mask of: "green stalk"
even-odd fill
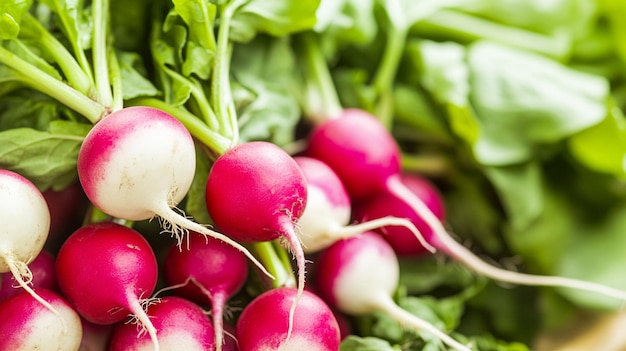
[[[109,55],[109,65],[110,69],[109,73],[111,81],[112,96],[113,98],[111,107],[112,111],[116,111],[122,109],[124,106],[124,104],[121,73],[118,60],[116,55],[114,51],[111,51]]]
[[[295,278],[290,262],[287,266],[279,253],[280,252],[284,252],[284,247],[277,250],[272,241],[267,241],[263,242],[259,242],[251,244],[251,248],[256,254],[262,264],[275,278],[271,283],[272,287],[276,288],[284,286],[295,286]]]
[[[304,63],[304,71],[302,75],[307,78],[303,81],[304,89],[304,94],[302,101],[308,117],[317,122],[321,122],[340,113],[342,108],[330,70],[323,54],[320,49],[317,36],[313,33],[303,33],[294,39],[294,47],[298,51],[300,58]]]
[[[127,101],[127,105],[132,106],[151,106],[162,110],[177,118],[189,131],[196,139],[211,149],[219,154],[222,154],[230,148],[230,140],[210,128],[194,115],[187,111],[173,106],[161,100],[154,98],[137,98]]]
[[[390,127],[393,116],[393,85],[402,56],[405,47],[408,30],[404,26],[399,27],[393,25],[388,28],[386,44],[380,64],[373,79],[373,86],[376,92],[377,98],[375,109],[375,114],[384,125]]]
[[[20,29],[20,37],[25,37],[28,39],[36,39],[39,44],[45,49],[47,53],[53,57],[54,61],[58,64],[67,80],[72,87],[90,98],[94,98],[94,84],[86,73],[82,69],[74,57],[61,42],[56,39],[53,35],[42,26],[40,22],[33,17],[30,13],[26,13],[22,19],[22,25]]]
[[[230,61],[232,50],[232,44],[229,37],[230,29],[230,23],[235,12],[245,2],[236,0],[227,4],[223,9],[220,18],[220,24],[218,30],[216,53],[214,64],[211,94],[211,102],[217,111],[217,115],[220,126],[220,132],[231,139],[231,146],[237,145],[239,139],[238,124],[234,102],[231,92],[230,81]]]
[[[20,76],[21,80],[35,89],[55,99],[84,116],[93,123],[97,122],[108,112],[106,107],[93,100],[65,83],[52,77],[35,66],[24,60],[0,45],[0,62],[12,69]]]
[[[109,76],[108,51],[109,47],[107,43],[109,3],[108,0],[94,0],[92,8],[94,23],[92,55],[93,53],[94,75],[95,77],[97,100],[103,105],[111,109],[113,102],[113,98]]]
[[[411,30],[421,35],[433,33],[433,35],[450,37],[454,37],[462,41],[470,42],[481,39],[485,39],[508,44],[540,53],[559,59],[565,59],[570,53],[570,42],[566,37],[554,36],[549,36],[509,26],[501,25],[491,21],[467,14],[452,10],[440,10],[423,20],[416,23]]]

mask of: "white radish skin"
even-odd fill
[[[178,213],[172,209],[187,195],[195,173],[196,161],[195,147],[192,137],[183,124],[169,114],[155,108],[136,106],[122,109],[114,112],[96,124],[90,131],[83,142],[79,153],[77,165],[79,179],[86,195],[95,206],[111,216],[132,221],[139,221],[159,217],[164,221],[162,226],[176,237],[180,246],[183,234],[190,230],[224,241],[240,250],[266,274],[270,275],[254,256],[244,247],[223,234],[216,232],[189,219]]]
[[[82,337],[82,329],[80,317],[74,309],[59,295],[47,289],[38,289],[37,294],[55,309],[56,313],[45,307],[26,292],[22,292],[0,302],[0,329],[2,337],[0,339],[0,350],[71,351],[75,351],[79,349]],[[59,317],[64,322],[59,323]]]
[[[351,214],[351,201],[346,189],[338,176],[330,167],[320,160],[304,156],[294,157],[307,180],[307,203],[304,211],[297,222],[298,234],[305,252],[312,253],[322,250],[337,241],[371,230],[387,226],[400,226],[405,227],[412,232],[422,245],[430,251],[434,251],[431,245],[426,242],[413,223],[407,219],[389,216],[355,224],[350,224]]]
[[[27,265],[41,252],[46,241],[50,226],[50,213],[46,202],[40,191],[26,178],[12,171],[0,169],[0,273],[10,272],[17,283],[43,305],[55,312],[54,308],[46,301],[37,295],[28,284],[32,278],[32,274]]]
[[[384,239],[374,232],[365,232],[359,235],[337,242],[325,250],[321,252],[316,263],[316,286],[321,296],[343,313],[354,315],[364,315],[379,311],[384,312],[406,327],[425,331],[434,335],[450,348],[461,351],[471,351],[469,347],[460,343],[428,322],[402,309],[393,301],[392,296],[399,283],[399,264],[393,249]]]

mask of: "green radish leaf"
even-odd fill
[[[260,140],[269,140],[281,146],[293,141],[295,127],[301,115],[297,98],[293,93],[293,83],[294,57],[286,39],[260,36],[250,43],[237,45],[234,52],[231,65],[235,82],[233,94],[238,110],[241,141]]]
[[[236,11],[232,19],[231,30],[231,39],[240,42],[246,42],[250,40],[259,33],[266,33],[275,36],[284,36],[296,32],[312,29],[316,22],[316,12],[321,0],[302,0],[298,1],[286,0],[249,0]]]
[[[0,2],[0,40],[13,39],[17,38],[20,31],[20,26],[22,16],[26,13],[32,4],[32,0],[4,0]]]
[[[56,121],[52,123],[50,131],[41,131],[30,128],[15,128],[0,132],[0,144],[4,146],[0,150],[0,167],[12,170],[23,175],[28,178],[42,191],[52,186],[61,187],[69,184],[77,179],[76,164],[80,146],[89,128],[73,122]]]
[[[468,58],[471,75],[471,100],[475,110],[480,128],[480,136],[474,147],[476,158],[482,163],[488,165],[504,165],[524,162],[538,155],[538,151],[547,145],[556,143],[602,121],[607,113],[606,101],[609,95],[609,86],[607,80],[598,76],[582,73],[540,55],[494,43],[478,42],[470,46]]]
[[[154,85],[146,76],[146,71],[142,61],[142,57],[135,53],[118,51],[118,61],[121,73],[123,97],[126,100],[141,96],[156,96],[160,93]]]
[[[604,172],[615,175],[621,178],[626,176],[626,120],[621,110],[616,107],[612,107],[607,117],[598,124],[582,131],[571,137],[568,141],[569,150],[577,160],[589,168],[600,172]]]
[[[400,349],[392,346],[388,341],[379,338],[371,337],[360,337],[351,335],[344,339],[341,344],[339,351],[374,351],[372,350],[381,351],[399,351]]]

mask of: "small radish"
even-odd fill
[[[101,222],[82,226],[68,238],[59,251],[56,262],[56,272],[60,289],[81,316],[90,322],[103,325],[117,323],[130,314],[134,315],[147,330],[154,343],[155,351],[159,348],[154,327],[145,312],[142,305],[152,293],[157,283],[158,271],[155,254],[145,238],[138,232],[122,225],[111,222]]]
[[[56,313],[45,307],[28,293],[23,291],[0,302],[0,338],[0,350],[8,350],[69,351],[79,350],[82,334],[81,318],[65,299],[55,292],[45,289],[36,289],[37,295],[53,307]],[[58,323],[60,317],[63,323]]]
[[[55,258],[47,250],[42,250],[33,261],[27,265],[32,273],[32,279],[30,283],[33,289],[46,289],[54,291],[58,291],[55,269]],[[0,300],[7,298],[23,291],[13,276],[9,273],[4,273],[0,275]]]
[[[209,229],[176,212],[173,208],[185,197],[191,185],[195,173],[196,157],[194,142],[190,134],[183,124],[167,113],[155,108],[139,106],[134,106],[115,111],[96,124],[85,137],[79,152],[77,164],[79,179],[86,195],[94,205],[107,214],[119,218],[134,221],[146,220],[158,216],[163,222],[164,228],[170,231],[181,242],[183,234],[190,230],[222,240],[244,252],[253,262],[269,275],[259,262],[246,248],[224,235]]]
[[[156,329],[159,343],[163,351],[176,351],[180,350],[191,351],[205,351],[214,349],[213,330],[210,320],[199,306],[188,300],[174,296],[170,296],[157,299],[147,307],[147,313]],[[141,327],[129,321],[117,324],[111,336],[110,351],[145,351],[152,350],[150,337],[143,333]]]
[[[224,339],[223,316],[224,308],[228,299],[239,291],[245,283],[248,276],[248,266],[246,258],[241,252],[218,240],[207,239],[193,232],[189,236],[189,249],[173,246],[166,255],[163,266],[163,272],[166,284],[171,288],[175,286],[174,294],[188,299],[201,305],[210,302],[211,306],[211,313],[214,327],[216,350],[221,350]]]
[[[410,220],[429,243],[434,241],[432,229],[408,204],[390,193],[382,193],[369,200],[356,202],[353,209],[354,217],[360,221],[365,221],[392,216],[406,218]],[[445,221],[445,209],[443,199],[437,188],[428,180],[415,174],[402,173],[400,177],[403,184],[424,202],[439,221]],[[415,235],[404,228],[396,226],[389,226],[375,230],[392,246],[397,255],[410,256],[424,253],[426,250],[420,241],[416,240]]]
[[[46,301],[38,296],[29,285],[33,276],[28,264],[41,252],[47,239],[50,226],[50,213],[46,202],[42,194],[32,182],[17,173],[0,168],[0,273],[10,272],[17,284],[29,293],[40,303],[54,311],[53,307]]]
[[[315,285],[322,298],[342,312],[351,315],[363,315],[375,312],[384,312],[388,314],[400,323],[417,331],[424,330],[434,335],[448,346],[457,350],[468,351],[472,349],[463,345],[426,321],[402,309],[393,301],[392,296],[399,283],[399,266],[397,258],[391,246],[376,233],[369,231],[356,236],[339,241],[320,253],[315,264]]]
[[[314,128],[309,136],[306,154],[311,157],[317,158],[326,163],[335,171],[345,185],[353,201],[363,201],[386,193],[397,198],[411,208],[432,230],[432,241],[428,243],[482,275],[496,280],[515,284],[566,287],[598,293],[621,300],[626,300],[626,292],[621,290],[590,282],[555,276],[541,276],[510,271],[489,264],[478,257],[466,247],[457,242],[447,231],[442,223],[426,204],[402,182],[400,161],[401,157],[400,149],[393,137],[380,121],[366,111],[358,109],[345,109],[339,116],[325,121]]]
[[[258,296],[245,307],[238,320],[236,327],[236,335],[240,351],[264,351],[268,350],[295,351],[303,350],[312,351],[339,351],[340,339],[340,330],[336,319],[329,307],[321,298],[306,289],[300,298],[296,308],[290,338],[288,332],[287,316],[299,293],[294,288],[282,287],[269,290]]]
[[[414,240],[424,245],[420,247],[430,247],[424,240],[416,227],[408,220],[404,218],[389,216],[361,222],[357,224],[349,224],[352,214],[352,204],[344,185],[334,171],[322,161],[314,158],[303,156],[294,157],[307,180],[307,203],[304,211],[298,220],[298,233],[305,253],[314,253],[327,247],[338,240],[352,236],[368,230],[390,226],[401,226],[407,229]]]
[[[266,241],[282,238],[286,240],[296,259],[298,271],[298,298],[303,292],[305,280],[305,258],[302,246],[295,231],[295,223],[303,212],[306,204],[307,192],[306,180],[295,160],[281,148],[269,142],[258,141],[241,144],[232,148],[217,158],[210,170],[206,188],[206,202],[208,210],[216,226],[236,240],[245,242]],[[296,297],[290,316],[291,320],[298,300]]]

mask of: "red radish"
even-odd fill
[[[55,266],[55,257],[46,250],[42,250],[33,261],[27,265],[32,273],[32,279],[30,283],[33,289],[46,289],[54,291],[58,290],[56,279]],[[13,276],[9,273],[4,273],[0,275],[0,300],[7,298],[23,291]]]
[[[47,239],[50,226],[50,213],[43,195],[32,182],[17,173],[0,168],[0,273],[10,272],[19,286],[28,292],[40,303],[54,311],[53,307],[47,302],[36,294],[29,285],[33,276],[28,264],[41,252]]]
[[[306,204],[307,192],[306,180],[295,160],[281,148],[271,143],[258,141],[245,143],[232,148],[220,156],[211,167],[206,186],[206,201],[208,210],[216,226],[236,240],[245,242],[266,241],[282,238],[286,240],[296,258],[298,271],[298,298],[303,292],[305,280],[305,258],[302,246],[295,231],[295,223],[303,212]],[[290,316],[291,320],[298,300],[296,297]]]
[[[56,313],[45,307],[28,293],[23,291],[0,302],[0,329],[2,337],[0,337],[0,350],[25,350],[56,351],[60,350],[75,351],[79,349],[82,336],[81,318],[65,299],[55,292],[45,289],[36,289],[37,295],[53,307]],[[63,323],[58,323],[60,317]]]
[[[245,283],[248,276],[248,267],[246,257],[239,251],[221,241],[212,239],[208,240],[192,231],[189,236],[189,249],[172,247],[166,255],[163,266],[163,271],[166,284],[177,288],[174,292],[177,296],[181,296],[201,305],[210,302],[211,306],[211,312],[214,328],[216,349],[221,351],[224,340],[223,313],[227,300],[241,289]]]
[[[337,321],[327,304],[316,295],[307,290],[298,298],[296,289],[285,287],[268,290],[258,296],[245,307],[237,322],[236,334],[240,351],[291,350],[324,351],[339,351],[340,339],[340,333]],[[299,300],[295,312],[291,334],[288,336],[287,314],[290,313],[290,307],[297,298]]]
[[[214,350],[213,328],[209,319],[199,306],[188,300],[173,296],[168,296],[156,300],[148,306],[147,312],[157,331],[158,340],[162,350],[167,351],[176,351],[180,350],[191,351]],[[144,351],[151,350],[151,340],[136,324],[127,322],[118,324],[112,333],[109,351]]]
[[[393,301],[392,296],[399,283],[399,264],[396,256],[391,246],[376,233],[369,231],[356,236],[339,241],[320,253],[316,262],[315,271],[315,285],[321,297],[342,312],[351,315],[363,315],[375,312],[385,312],[400,323],[417,331],[423,330],[434,335],[447,345],[457,350],[470,351],[469,347],[463,345],[426,321],[402,309]]]
[[[360,221],[365,221],[392,216],[406,218],[410,220],[424,237],[430,242],[434,242],[436,238],[431,228],[408,204],[392,194],[385,192],[369,200],[361,201],[354,206],[354,217]],[[439,221],[445,221],[445,209],[443,199],[437,188],[428,180],[415,174],[402,173],[400,177],[403,184],[424,202]],[[392,246],[397,255],[410,256],[424,253],[426,250],[420,241],[416,240],[415,235],[404,228],[396,226],[390,226],[375,230],[382,234],[384,239]]]
[[[191,185],[195,173],[196,159],[195,146],[191,135],[181,122],[166,112],[151,107],[135,106],[115,111],[99,122],[92,128],[84,140],[79,153],[77,164],[79,179],[87,196],[94,205],[107,214],[119,218],[134,221],[146,220],[158,216],[163,222],[164,228],[176,236],[180,244],[183,235],[189,230],[222,240],[244,252],[249,258],[267,274],[263,267],[246,248],[224,235],[209,229],[176,212],[173,208],[185,197]]]
[[[341,179],[354,201],[360,201],[387,193],[405,203],[430,227],[433,233],[430,244],[484,276],[500,281],[516,284],[539,286],[558,286],[590,291],[626,301],[626,292],[599,284],[556,276],[541,276],[510,271],[489,264],[478,257],[466,247],[458,243],[447,231],[442,223],[426,204],[403,184],[400,171],[401,150],[390,133],[379,120],[367,112],[359,109],[345,109],[342,114],[317,125],[310,134],[307,149],[307,155],[321,160],[329,165]]]
[[[352,216],[351,210],[352,204],[344,185],[333,170],[323,162],[314,158],[303,156],[293,157],[300,167],[307,181],[307,203],[304,211],[298,220],[298,233],[305,252],[312,253],[323,249],[340,239],[349,237],[365,231],[388,226],[401,226],[408,230],[413,239],[426,247],[430,248],[429,244],[425,242],[417,228],[410,221],[405,218],[390,216],[385,217],[350,225],[349,222]]]
[[[156,257],[147,240],[138,232],[122,225],[111,222],[100,222],[81,227],[68,238],[59,251],[56,262],[56,270],[59,287],[68,300],[83,318],[95,324],[112,324],[121,321],[129,314],[133,314],[147,330],[155,345],[155,350],[159,349],[155,329],[145,312],[142,305],[150,297],[157,283],[158,271]]]

